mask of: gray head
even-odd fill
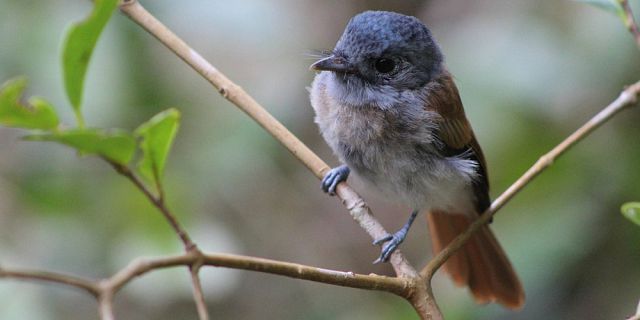
[[[399,90],[410,90],[422,87],[442,71],[443,57],[439,48],[426,26],[416,18],[392,12],[378,11],[367,11],[357,15],[350,20],[343,34],[337,43],[332,55],[321,60],[312,65],[312,69],[332,71],[341,76],[337,78],[346,82],[353,81],[360,82],[366,86],[375,85],[389,86]]]

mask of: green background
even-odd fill
[[[541,156],[617,96],[624,85],[639,80],[640,53],[616,15],[573,1],[375,1],[247,0],[227,2],[194,0],[181,2],[145,1],[147,8],[224,73],[239,84],[332,166],[338,164],[316,130],[306,88],[312,80],[310,51],[332,48],[350,16],[367,9],[385,9],[416,15],[431,28],[446,55],[448,67],[455,76],[470,119],[487,158],[494,198]],[[321,193],[318,181],[289,153],[158,42],[125,17],[116,13],[100,38],[87,74],[82,106],[88,126],[134,128],[160,111],[176,106],[182,113],[180,129],[168,160],[164,179],[169,201],[201,249],[257,256],[361,273],[394,274],[388,265],[371,265],[379,250],[345,212],[339,201]],[[621,319],[633,313],[640,298],[640,229],[620,215],[621,203],[640,199],[640,109],[627,110],[566,154],[499,213],[492,226],[524,282],[528,302],[520,313],[511,313],[496,305],[476,306],[465,289],[455,288],[443,273],[436,276],[434,290],[447,319]],[[179,253],[180,243],[160,215],[125,179],[95,157],[78,158],[70,148],[48,143],[19,141],[24,131],[0,127],[0,266],[19,268],[42,268],[89,277],[107,277],[136,257]],[[337,287],[250,272],[205,268],[202,273],[204,289],[212,319],[417,319],[406,301],[388,294]],[[31,80],[26,94],[44,96],[56,107],[64,124],[75,124],[73,111],[65,96],[61,71],[61,43],[69,23],[83,18],[92,8],[89,1],[0,0],[0,82],[21,74]],[[196,319],[188,274],[179,268],[151,273],[127,286],[115,301],[116,314],[124,319]],[[96,302],[80,291],[55,286],[0,280],[0,319],[97,319]],[[386,202],[351,179],[389,231],[400,227],[408,215],[407,208]],[[419,218],[402,248],[412,263],[421,267],[430,256],[426,222]]]

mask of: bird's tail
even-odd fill
[[[485,225],[473,235],[465,245],[444,264],[444,269],[458,286],[468,286],[476,302],[481,303],[497,302],[510,309],[519,309],[523,306],[525,298],[522,285],[506,255],[489,227]],[[434,211],[427,214],[428,223],[432,240],[434,254],[438,253],[448,245],[454,238],[467,229],[472,221],[470,217],[460,214],[453,214],[441,211]]]

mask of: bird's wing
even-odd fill
[[[490,206],[489,189],[485,158],[473,132],[470,124],[466,117],[462,103],[456,86],[450,74],[446,73],[436,80],[427,85],[432,87],[426,99],[426,109],[430,111],[435,111],[440,115],[438,123],[438,135],[439,139],[442,143],[441,151],[444,156],[449,157],[455,156],[464,159],[472,160],[478,163],[477,172],[477,176],[473,183],[473,187],[476,200],[476,208],[479,214],[483,212]]]

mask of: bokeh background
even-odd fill
[[[487,157],[494,198],[542,155],[618,95],[624,85],[639,80],[640,52],[616,16],[575,1],[505,1],[372,1],[252,0],[224,1],[185,1],[143,1],[149,10],[259,101],[301,139],[332,165],[338,164],[316,130],[306,88],[312,80],[310,51],[332,48],[351,15],[367,9],[393,10],[419,17],[431,28],[447,57],[448,66],[456,78],[468,114]],[[371,265],[379,252],[336,199],[320,193],[319,182],[288,152],[147,33],[120,14],[115,14],[100,40],[89,70],[83,108],[90,126],[132,129],[161,110],[175,106],[183,112],[182,124],[166,172],[166,189],[172,206],[202,249],[257,256],[362,273],[394,274],[388,265]],[[640,110],[635,108],[614,119],[560,159],[499,213],[492,225],[524,283],[528,301],[523,310],[515,314],[495,305],[476,306],[465,289],[455,288],[443,273],[435,277],[435,293],[447,319],[622,319],[634,311],[640,297],[640,229],[624,219],[618,211],[622,202],[640,199]],[[91,277],[109,276],[136,257],[180,253],[180,244],[163,219],[125,179],[95,157],[78,158],[70,148],[52,144],[20,141],[22,130],[0,128],[0,265],[21,268],[41,268]],[[202,273],[209,310],[213,319],[417,319],[411,307],[401,299],[388,294],[338,287],[249,272],[207,268]],[[90,1],[0,0],[0,82],[20,74],[30,77],[29,95],[42,95],[55,104],[69,126],[75,121],[63,92],[60,62],[61,39],[70,22],[82,18],[90,9]],[[123,319],[196,319],[187,272],[182,269],[156,271],[133,282],[116,299],[116,313]],[[96,302],[80,291],[57,286],[0,280],[0,319],[97,319]],[[386,202],[351,179],[389,231],[401,227],[409,209]],[[402,248],[412,263],[421,267],[431,255],[425,220],[419,219]]]

